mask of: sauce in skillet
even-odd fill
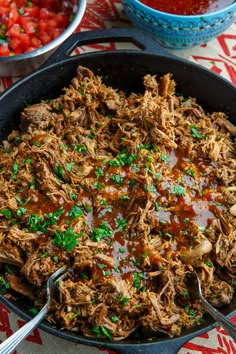
[[[129,165],[121,166],[114,164],[115,159],[107,162],[98,161],[94,163],[90,173],[87,177],[93,179],[94,190],[85,190],[80,194],[76,204],[81,208],[81,216],[88,229],[91,240],[97,242],[103,241],[107,244],[101,253],[111,259],[111,261],[97,257],[91,270],[83,272],[81,280],[90,278],[95,283],[111,275],[134,282],[139,288],[141,281],[145,286],[152,287],[151,281],[146,270],[144,273],[143,260],[151,253],[146,250],[140,230],[136,233],[135,222],[135,214],[138,210],[127,209],[134,195],[140,197],[140,207],[145,209],[146,200],[151,200],[154,207],[150,209],[152,224],[150,234],[152,238],[167,246],[149,256],[151,263],[163,265],[163,261],[177,260],[181,253],[190,250],[198,240],[200,230],[207,238],[212,221],[226,210],[223,200],[219,199],[219,187],[213,173],[218,164],[201,157],[190,159],[184,151],[172,150],[168,154],[160,156],[155,162],[148,154],[133,156],[133,161]],[[28,205],[28,210],[39,215],[48,215],[46,219],[53,223],[52,216],[58,224],[70,224],[72,220],[70,213],[74,203],[66,201],[62,198],[56,203],[50,202],[32,190]],[[41,230],[38,239],[39,244],[45,243],[50,235]],[[145,185],[139,177],[146,172],[149,176],[149,186]],[[134,215],[134,222],[130,225],[126,219],[131,210]],[[81,275],[75,274],[76,280]],[[130,159],[131,155],[125,157]]]
[[[139,0],[144,4],[154,9],[164,12],[172,14],[181,15],[198,15],[215,12],[220,10],[232,4],[235,1],[229,0],[167,0],[169,1],[163,0]]]

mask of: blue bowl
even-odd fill
[[[236,18],[236,2],[218,11],[202,15],[175,15],[159,11],[145,5],[137,0],[122,0],[125,12],[132,23],[143,30],[150,33],[159,44],[167,48],[176,49],[183,49],[205,43],[216,37],[223,32],[233,23]]]

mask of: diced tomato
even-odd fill
[[[61,33],[62,35],[63,30],[62,29],[58,29],[58,28],[54,30],[51,36],[52,40],[53,39],[57,38]]]
[[[14,54],[17,55],[23,54],[24,52],[23,48],[20,46],[19,46],[14,50]]]
[[[34,22],[30,20],[26,19],[23,19],[22,22],[22,26],[24,30],[27,34],[33,34],[35,33],[35,29],[36,27]]]
[[[21,46],[25,48],[29,47],[29,46],[31,43],[29,35],[25,33],[21,33],[20,37],[21,45]]]
[[[0,56],[8,56],[10,55],[10,51],[8,46],[6,45],[0,45]]]
[[[48,26],[52,28],[56,28],[58,26],[57,22],[53,19],[49,19],[51,20],[48,20]]]
[[[0,6],[0,15],[8,14],[9,13],[9,9],[6,7],[4,7]]]
[[[31,46],[32,47],[28,47],[28,49],[24,52],[27,53],[37,49],[39,47],[35,47]]]
[[[31,6],[33,7],[26,6],[24,9],[25,15],[33,18],[37,17],[39,12],[39,7],[37,6]]]
[[[64,28],[68,26],[69,22],[69,21],[68,17],[63,13],[61,12],[57,14],[56,14],[54,18],[58,24],[59,26],[64,27]]]
[[[43,45],[49,44],[48,43],[52,40],[48,33],[44,33],[46,32],[40,34],[40,39]]]
[[[5,7],[8,8],[8,0],[0,0],[0,5],[1,7]]]
[[[40,22],[39,20],[38,27],[39,32],[46,32],[48,28],[48,25],[46,20],[41,20]]]
[[[0,33],[2,38],[6,38],[6,43],[0,45],[0,56],[8,56],[12,54],[18,55],[38,48],[48,43],[60,35],[69,24],[69,18],[70,14],[64,14],[62,11],[62,2],[59,0],[11,0],[0,0]]]
[[[39,12],[39,19],[45,19],[43,20],[48,19],[46,20],[51,19],[54,17],[54,13],[45,8],[41,8]]]
[[[15,37],[11,39],[9,43],[10,46],[13,50],[17,48],[21,43],[21,42],[20,38]]]
[[[17,9],[13,8],[13,10],[12,8],[9,14],[8,20],[8,24],[7,25],[9,30],[15,23],[17,23],[19,15]]]
[[[15,23],[17,24],[15,24],[7,31],[7,35],[13,38],[15,37],[19,37],[21,33],[22,30],[19,24]]]
[[[39,48],[42,44],[40,39],[35,36],[31,38],[31,46],[37,48]]]

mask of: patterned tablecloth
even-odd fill
[[[175,55],[189,60],[205,67],[220,75],[236,85],[236,21],[231,27],[218,37],[206,44],[182,51],[170,51]],[[76,31],[84,31],[107,28],[132,27],[124,12],[120,0],[88,0],[88,3],[84,18]],[[91,354],[101,353],[108,354],[114,354],[111,350],[90,347],[79,344],[69,342],[53,336],[40,330],[35,329],[19,347],[15,353],[22,354],[35,354],[39,353],[56,354],[72,353]],[[219,325],[208,332],[201,335],[184,344],[182,348],[178,351],[178,354],[236,354],[236,344]],[[18,317],[3,305],[0,304],[0,341],[2,341],[25,323],[23,320]],[[77,52],[82,54],[87,51],[91,51],[108,49],[120,48],[120,44],[108,43],[99,45],[93,45],[78,48]],[[0,93],[16,81],[19,78],[10,77],[6,78],[2,77],[0,80]],[[174,354],[173,350],[170,350],[168,354]],[[236,323],[236,316],[231,320]]]

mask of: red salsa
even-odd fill
[[[164,12],[172,14],[183,15],[197,15],[209,13],[213,12],[218,11],[228,6],[234,2],[233,0],[167,0],[139,0],[144,4],[154,9]]]
[[[40,47],[47,44],[60,35],[69,24],[72,12],[64,13],[63,9],[64,3],[63,1],[55,0],[34,0],[30,1],[24,0],[17,0],[13,1],[5,0],[0,0],[0,56],[9,56],[23,54],[35,50]]]

